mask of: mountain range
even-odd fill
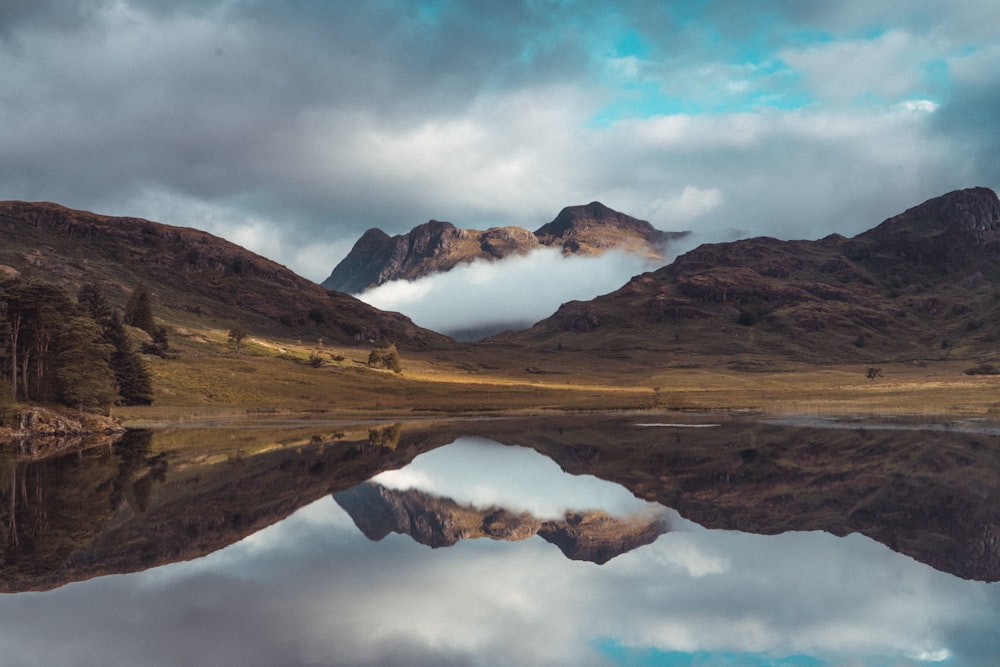
[[[823,362],[989,358],[1000,339],[1000,199],[987,187],[955,191],[927,201],[850,238],[834,234],[812,241],[762,237],[698,246],[662,268],[636,276],[618,290],[589,301],[571,301],[529,329],[502,334],[463,350],[493,356],[505,346],[529,352],[583,351],[613,360],[639,352],[655,355],[659,364],[682,363],[696,357],[722,358],[749,368],[776,359]],[[114,303],[123,304],[136,284],[149,285],[158,305],[158,317],[176,327],[226,326],[237,320],[254,334],[287,338],[319,338],[352,346],[386,340],[408,349],[456,349],[457,342],[416,325],[403,315],[379,311],[344,293],[318,286],[276,263],[205,232],[133,218],[108,217],[47,203],[0,202],[0,276],[27,275],[77,289],[86,281],[100,284]],[[633,229],[634,249],[669,238],[649,225],[596,204],[568,208],[530,237],[569,252],[594,252],[616,235],[607,230]],[[488,235],[500,249],[501,231],[485,232],[474,242],[446,223],[430,223],[405,243],[422,250],[412,267],[430,267],[428,257],[457,258],[461,253],[435,253],[446,238],[462,238],[481,250]]]
[[[551,221],[533,232],[517,226],[494,227],[484,231],[458,228],[452,223],[433,220],[413,228],[410,232],[391,237],[378,228],[368,229],[322,284],[326,288],[354,294],[393,280],[412,280],[435,273],[448,271],[458,265],[478,260],[497,260],[514,255],[522,255],[541,248],[559,248],[562,253],[595,256],[613,248],[662,260],[669,242],[685,237],[689,232],[666,232],[655,229],[650,223],[613,210],[597,201],[587,205],[566,207]]]
[[[725,355],[748,362],[770,356],[814,362],[835,361],[936,359],[949,356],[969,358],[991,353],[1000,337],[1000,204],[993,190],[972,187],[931,199],[849,239],[835,233],[815,241],[760,237],[699,246],[661,269],[636,276],[618,290],[585,302],[564,303],[556,313],[527,330],[495,337],[490,343],[613,354],[637,349],[657,351],[665,361],[695,355]]]

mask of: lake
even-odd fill
[[[782,420],[726,415],[619,415],[355,424],[314,421],[225,424],[129,432],[121,441],[38,460],[12,454],[0,459],[0,512],[4,531],[0,605],[0,653],[3,665],[777,665],[996,665],[1000,647],[1000,428],[992,422]]]

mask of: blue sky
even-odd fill
[[[997,157],[1000,35],[1000,4],[989,0],[886,2],[848,1],[640,2],[530,0],[503,2],[323,2],[83,0],[76,2],[7,2],[0,10],[0,198],[56,201],[65,205],[207,229],[280,261],[310,278],[322,281],[365,229],[376,226],[398,234],[434,217],[472,228],[516,223],[534,229],[555,217],[561,207],[597,200],[668,230],[691,229],[705,242],[756,234],[804,238],[856,233],[928,198],[959,188],[1000,183]]]

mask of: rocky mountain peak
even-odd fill
[[[657,258],[661,257],[668,241],[684,236],[688,232],[665,232],[655,229],[650,223],[613,210],[597,201],[586,205],[565,207],[556,218],[534,232],[515,226],[494,227],[484,231],[457,228],[453,223],[431,220],[415,227],[407,233],[391,237],[380,230],[370,230],[362,236],[348,255],[322,284],[326,288],[351,293],[358,293],[392,280],[412,280],[437,272],[447,271],[460,264],[478,260],[496,260],[546,247],[560,247],[565,254],[596,255],[613,248]]]
[[[676,236],[657,230],[647,221],[637,219],[612,209],[596,201],[588,204],[566,207],[553,220],[535,231],[535,235],[542,244],[550,246],[562,246],[564,251],[578,252],[583,248],[604,248],[616,246],[624,233],[635,236],[653,247],[661,246]]]
[[[926,201],[886,220],[875,228],[855,238],[871,246],[864,254],[902,259],[949,273],[966,270],[971,261],[984,253],[995,254],[990,248],[1000,244],[1000,201],[992,190],[982,187],[954,191]]]
[[[942,221],[951,229],[961,231],[981,239],[990,233],[1000,230],[1000,200],[990,188],[976,187],[968,189],[954,191],[927,201],[903,213],[900,217],[907,216],[918,219],[936,219]]]

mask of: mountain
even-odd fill
[[[357,293],[392,280],[401,279],[411,280],[434,273],[447,271],[458,265],[479,259],[494,260],[513,255],[524,254],[543,247],[558,247],[566,254],[597,255],[614,248],[660,258],[668,243],[687,234],[687,232],[664,232],[656,229],[649,223],[615,211],[598,202],[564,208],[555,219],[533,233],[521,227],[496,227],[483,231],[457,228],[453,223],[432,220],[414,228],[408,233],[391,237],[379,229],[369,229],[323,283],[324,287],[350,293]]]
[[[812,362],[933,359],[949,356],[970,357],[991,354],[1000,336],[1000,204],[994,191],[981,187],[947,193],[904,212],[853,238],[831,235],[815,241],[785,241],[764,237],[700,246],[659,270],[637,276],[619,290],[587,302],[569,302],[529,330],[495,337],[490,344],[505,343],[553,349],[580,349],[619,355],[628,350],[652,350],[668,361],[697,354],[785,358]]]
[[[400,314],[381,312],[348,295],[324,289],[283,266],[206,232],[128,217],[110,217],[43,202],[0,201],[0,278],[24,276],[55,283],[75,293],[84,282],[98,283],[112,302],[122,306],[136,285],[145,284],[154,296],[156,315],[177,324],[226,327],[238,322],[251,332],[289,338],[315,337],[346,344],[387,340],[413,348],[431,348],[451,345],[450,339],[417,326]]]
[[[497,540],[520,541],[536,535],[557,546],[569,559],[589,561],[602,564],[617,556],[652,542],[669,529],[665,512],[622,518],[611,516],[600,510],[567,512],[562,519],[543,520],[526,513],[516,513],[496,506],[485,510],[460,504],[449,498],[436,496],[415,490],[392,490],[371,481],[333,495],[335,501],[346,511],[365,536],[374,541],[379,541],[391,533],[407,534],[419,543],[436,548],[455,545],[459,540],[486,537]]]

